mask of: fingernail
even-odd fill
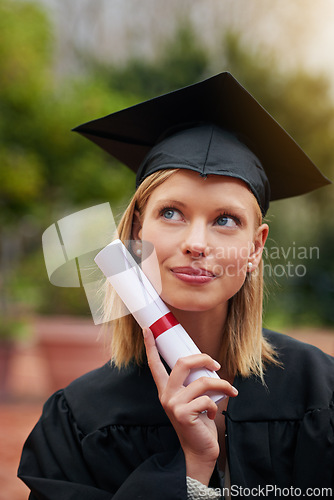
[[[233,386],[232,385],[232,390],[233,394],[237,395],[238,394],[238,390]]]
[[[214,359],[215,369],[216,370],[217,370],[221,368],[221,366],[219,362],[215,360]]]

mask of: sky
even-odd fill
[[[207,45],[208,49],[214,51],[221,42],[223,32],[227,29],[237,30],[249,48],[261,47],[262,51],[273,50],[278,54],[278,61],[283,68],[302,64],[312,70],[326,72],[334,82],[334,0],[251,0],[186,0],[140,0],[37,0],[50,8],[58,40],[58,65],[65,70],[71,65],[71,53],[67,50],[73,41],[80,46],[106,61],[117,62],[123,61],[134,55],[153,56],[154,52],[167,37],[171,37],[180,17],[190,19],[196,28],[199,37]]]

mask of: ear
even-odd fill
[[[256,231],[254,237],[252,248],[252,250],[249,256],[249,260],[252,264],[252,271],[257,268],[261,260],[264,247],[268,236],[269,230],[269,226],[266,224],[262,224]]]
[[[141,218],[138,210],[135,210],[134,213],[132,226],[132,230],[131,239],[134,240],[139,240],[143,239],[141,237],[142,229]]]
[[[139,260],[142,254],[142,242],[141,235],[142,231],[141,218],[138,210],[135,210],[134,213],[132,226],[131,239],[131,248],[133,255],[137,257]]]

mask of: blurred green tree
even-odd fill
[[[210,55],[200,42],[191,24],[187,19],[181,18],[172,39],[163,44],[154,60],[131,58],[122,65],[117,66],[113,65],[106,66],[93,60],[93,66],[100,74],[104,74],[104,79],[109,82],[111,88],[121,91],[125,89],[135,95],[144,99],[149,98],[186,86],[207,76],[210,63]]]
[[[105,65],[84,55],[86,71],[76,78],[56,75],[53,69],[53,35],[47,15],[39,5],[25,1],[2,0],[0,4],[0,103],[2,111],[0,118],[0,209],[1,270],[2,302],[24,303],[42,312],[90,313],[81,290],[55,288],[48,283],[41,248],[41,235],[44,229],[61,217],[101,202],[110,201],[113,208],[122,206],[134,188],[134,177],[132,173],[87,141],[68,132],[73,126],[140,101],[191,83],[223,70],[231,71],[276,119],[282,124],[328,176],[333,178],[334,107],[328,82],[323,75],[311,75],[299,68],[286,73],[272,54],[258,49],[255,53],[241,44],[239,34],[226,33],[214,55],[202,46],[191,24],[182,18],[173,38],[162,46],[155,60],[131,59],[120,65]],[[266,320],[270,325],[319,322],[333,325],[332,299],[334,286],[333,239],[333,188],[324,189],[306,196],[273,204],[270,212],[271,232],[268,251],[270,257],[272,247],[281,247],[279,255],[271,256],[272,265],[288,265],[286,253],[291,246],[319,246],[319,259],[291,258],[294,269],[299,263],[307,264],[306,276],[274,277],[285,290],[275,294],[268,304]]]
[[[69,312],[68,290],[58,289],[58,302],[52,299],[56,293],[48,283],[41,248],[41,234],[49,225],[65,215],[101,202],[110,201],[114,209],[132,193],[134,176],[124,167],[74,134],[70,133],[71,128],[86,120],[131,104],[131,98],[117,91],[111,92],[104,82],[95,75],[74,81],[56,78],[53,69],[53,38],[48,17],[40,5],[30,2],[2,0],[0,6],[0,103],[2,112],[0,116],[0,250],[1,286],[0,314],[17,314],[18,302],[26,306],[54,310]],[[88,310],[81,296],[73,310]]]

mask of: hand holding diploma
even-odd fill
[[[209,481],[220,451],[218,442],[217,429],[214,421],[218,408],[212,399],[204,394],[210,392],[215,393],[222,392],[228,396],[235,397],[239,392],[228,382],[219,378],[202,377],[195,380],[185,387],[184,382],[191,370],[195,371],[199,369],[216,370],[220,368],[219,363],[206,354],[196,354],[181,358],[177,361],[170,375],[167,372],[160,359],[152,333],[146,327],[143,331],[146,350],[149,365],[158,390],[160,401],[178,436],[185,456],[187,475],[207,485]]]

